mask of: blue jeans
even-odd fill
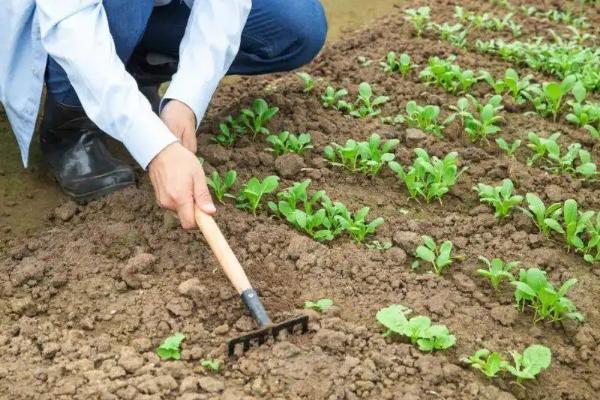
[[[327,22],[319,0],[253,0],[250,14],[243,30],[239,52],[227,74],[252,75],[292,70],[308,63],[315,57],[324,44],[327,31]],[[154,0],[104,0],[103,4],[107,15],[110,30],[114,40],[117,53],[122,61],[126,64],[136,48],[178,58],[179,45],[184,34],[190,12],[189,8],[179,0],[173,0],[170,5],[154,8]],[[63,69],[50,56],[46,73],[47,94],[60,103],[71,106],[80,106],[79,100]]]

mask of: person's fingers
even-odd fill
[[[216,208],[214,204],[207,186],[206,183],[204,174],[201,168],[200,168],[194,177],[194,200],[197,207],[204,212],[210,215],[214,215],[216,212]]]
[[[179,206],[177,210],[178,216],[182,226],[182,228],[187,229],[194,229],[197,227],[196,225],[194,213],[194,202],[190,200],[183,203]]]

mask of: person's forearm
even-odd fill
[[[134,79],[127,73],[123,64],[117,55],[101,0],[63,0],[58,3],[51,0],[36,0],[43,45],[46,50],[64,69],[70,80],[88,117],[104,131],[123,143],[139,164],[144,168],[164,148],[177,140],[161,120],[152,112],[150,104],[140,92]]]

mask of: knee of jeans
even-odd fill
[[[299,50],[296,56],[291,61],[291,68],[298,68],[312,61],[323,47],[326,39],[328,29],[327,22],[324,12],[319,0],[306,0],[303,7],[312,11],[304,13],[300,12],[290,17],[295,19],[294,23],[290,23],[290,26],[294,27],[294,35],[296,43],[299,45]],[[309,5],[311,3],[315,4]]]

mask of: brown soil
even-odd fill
[[[600,270],[565,250],[561,242],[543,239],[528,219],[516,213],[505,222],[496,222],[489,207],[481,206],[471,187],[478,182],[495,183],[509,176],[520,193],[537,192],[546,202],[574,198],[589,209],[600,209],[600,185],[525,166],[526,150],[521,150],[515,161],[503,156],[494,145],[470,144],[458,125],[447,128],[445,140],[428,137],[418,144],[437,156],[456,150],[468,170],[442,203],[420,204],[408,199],[406,191],[389,172],[372,180],[327,166],[320,156],[326,143],[367,138],[373,132],[402,139],[396,157],[405,165],[413,156],[405,144],[405,128],[381,125],[378,120],[355,120],[321,107],[317,94],[304,95],[293,74],[264,78],[248,78],[220,90],[200,131],[201,152],[208,170],[235,168],[243,181],[252,175],[282,174],[282,187],[305,178],[354,210],[367,205],[386,221],[376,235],[380,241],[391,240],[395,246],[386,253],[355,245],[345,237],[324,245],[316,243],[263,211],[256,218],[228,204],[219,208],[218,221],[272,314],[280,320],[301,310],[303,301],[329,297],[336,305],[322,315],[312,312],[309,334],[289,336],[230,360],[225,357],[225,339],[254,328],[252,323],[199,233],[179,230],[176,220],[156,207],[148,180],[141,176],[140,185],[83,207],[67,202],[54,211],[46,231],[0,248],[0,398],[13,399],[375,399],[477,399],[594,400],[600,387]],[[440,105],[446,114],[457,98],[419,82],[416,70],[406,79],[382,73],[376,63],[390,50],[408,52],[422,69],[429,56],[456,54],[459,65],[500,73],[510,65],[498,59],[458,50],[432,37],[414,39],[399,10],[366,30],[360,31],[327,48],[306,70],[326,83],[355,90],[360,81],[372,82],[376,92],[392,96],[383,114],[396,114],[409,100]],[[532,324],[532,313],[516,313],[509,286],[496,293],[476,273],[478,255],[521,261],[522,265],[543,267],[554,283],[574,277],[580,281],[569,295],[587,318],[583,326]],[[265,141],[244,142],[225,150],[210,143],[210,134],[221,119],[260,96],[282,109],[270,129],[311,132],[316,147],[292,168],[264,152]],[[455,348],[425,355],[410,345],[384,339],[374,317],[377,310],[397,302],[446,325],[458,337]],[[491,381],[461,363],[459,359],[483,346],[499,351],[522,350],[531,343],[543,343],[553,350],[553,364],[534,381],[518,386],[505,377]],[[455,263],[442,277],[409,270],[415,243],[422,234],[453,241],[464,261]],[[560,130],[566,143],[579,140],[600,160],[599,147],[571,125],[506,110],[502,136],[513,139],[531,130],[548,133]],[[181,361],[160,361],[153,351],[164,338],[177,330],[187,334]],[[454,1],[435,2],[434,20],[452,21]],[[200,359],[212,357],[224,360],[223,372],[211,376],[200,367]],[[529,36],[558,25],[537,21],[523,26]],[[361,54],[376,61],[363,68],[355,60]],[[482,97],[487,91],[485,84],[477,84],[474,92]],[[590,5],[589,19],[596,24],[600,19]],[[504,15],[504,9],[482,6]],[[557,2],[537,2],[547,8]],[[538,79],[550,79],[533,72]]]

